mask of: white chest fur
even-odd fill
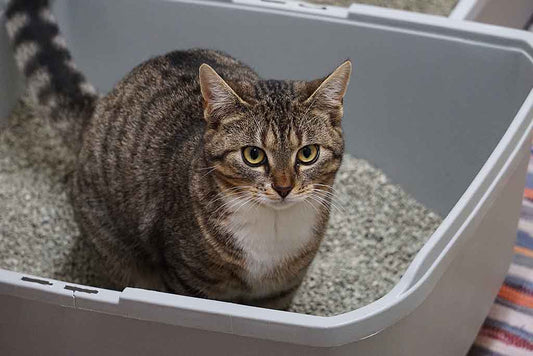
[[[317,218],[317,211],[304,202],[299,202],[283,210],[278,210],[265,206],[260,206],[249,209],[240,209],[230,217],[230,229],[238,244],[245,252],[250,282],[256,282],[261,283],[263,277],[287,259],[299,253],[310,241],[314,235],[313,229]]]

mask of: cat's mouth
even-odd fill
[[[264,205],[276,210],[283,210],[289,208],[302,201],[306,198],[298,195],[291,195],[293,194],[281,199],[276,199],[268,198],[262,201]]]
[[[268,206],[276,210],[283,210],[288,208],[294,205],[297,201],[293,200],[290,200],[284,199],[282,200],[270,200],[265,204]]]

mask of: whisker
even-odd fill
[[[222,196],[219,196],[211,200],[207,205],[208,206],[209,206],[220,200],[224,199],[225,198],[234,197],[245,193],[244,192],[239,192],[241,191],[237,192],[231,192],[226,194]]]
[[[317,196],[314,197],[328,204],[331,208],[335,209],[336,211],[342,215],[346,215],[346,212],[344,208],[342,208],[336,204],[334,202],[325,200],[325,198]]]
[[[239,193],[243,193],[241,190],[247,188],[251,188],[251,186],[238,186],[230,188],[221,191],[214,196],[210,201],[208,204],[208,206],[217,201],[226,197],[234,195]],[[239,190],[240,191],[235,192],[235,190]]]
[[[319,204],[321,206],[327,209],[328,211],[329,209],[329,207],[323,202],[317,199],[313,195],[309,195],[308,197]]]
[[[342,206],[345,202],[346,201],[342,201],[339,197],[332,193],[321,190],[313,190],[312,192],[318,196],[325,199],[329,199],[333,201],[334,202],[338,203]]]
[[[320,212],[309,200],[305,199],[304,202],[309,204],[319,215],[320,213]]]
[[[239,203],[241,197],[239,194],[238,196],[224,203],[213,212],[212,214],[215,215],[219,210],[224,209],[223,212],[234,206]],[[242,194],[244,194],[243,192]]]
[[[215,170],[217,167],[213,167],[215,168],[212,168],[203,175],[202,175],[201,179],[204,178]]]
[[[347,201],[343,200],[335,194],[333,193],[321,190],[313,190],[312,192],[322,196],[325,197],[327,197],[343,205],[347,203]]]
[[[331,211],[331,208],[335,209],[339,214],[344,215],[345,215],[344,211],[343,211],[337,206],[333,204],[329,201],[327,201],[320,199],[316,196],[310,195],[309,198],[318,203],[326,209],[326,210]]]
[[[208,170],[212,168],[216,167],[219,165],[214,165],[212,166],[199,168],[195,169],[195,171],[199,171]]]
[[[246,205],[255,198],[253,196],[246,199],[244,203],[243,203],[233,212],[234,214],[238,212],[242,207]]]
[[[342,208],[333,202],[334,201],[328,200],[322,196],[311,194],[311,198],[312,197],[318,200],[327,206],[334,208],[336,211],[343,215],[347,214],[346,213],[346,211]]]
[[[243,193],[240,191],[224,191],[218,193],[212,198],[208,204],[209,205],[221,199],[232,196],[236,194]]]
[[[334,186],[317,183],[312,184],[315,186],[324,187],[328,188],[329,189],[333,192],[339,194],[341,194],[341,192],[337,190]]]
[[[331,194],[337,199],[344,204],[348,203],[347,202],[344,198],[343,200],[340,196],[341,194],[342,193],[337,190],[334,187],[322,184],[316,184],[316,183],[313,185],[325,187],[329,189],[331,189],[331,191],[325,189],[311,188],[315,191],[318,191]]]

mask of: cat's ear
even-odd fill
[[[343,63],[332,73],[323,80],[315,81],[308,84],[315,87],[318,86],[306,100],[308,103],[312,102],[327,107],[337,107],[342,104],[343,98],[346,92],[348,85],[352,69],[352,65],[350,60],[348,60]]]
[[[223,114],[234,109],[236,105],[242,104],[247,105],[247,103],[239,97],[237,93],[220,77],[212,67],[204,63],[199,67],[199,79],[202,95],[204,102],[204,119],[209,120],[214,111],[221,111]]]

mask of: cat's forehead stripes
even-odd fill
[[[278,145],[278,141],[276,136],[274,132],[270,126],[265,132],[265,133],[262,140],[262,144],[263,144],[265,148],[270,148],[279,146]]]
[[[277,120],[270,120],[266,129],[264,131],[260,143],[263,147],[271,151],[291,151],[299,147],[302,143],[302,138],[303,136],[297,124],[293,120],[286,118],[280,122]]]
[[[274,93],[278,94],[282,94],[284,96],[288,96],[286,95],[293,96],[291,93],[294,93],[294,82],[290,81],[274,80],[261,80],[256,82],[254,87],[255,91],[256,97],[260,98],[269,96]]]

